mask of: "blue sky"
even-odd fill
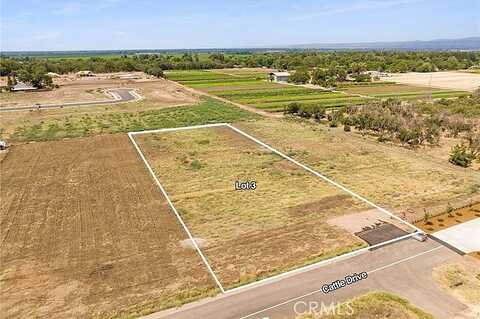
[[[418,40],[480,36],[480,0],[339,0],[335,1],[309,0],[226,0],[222,1],[208,0],[156,0],[21,0],[0,0],[1,7],[0,34],[0,45],[2,50],[57,50],[177,48],[242,47],[318,43],[360,42]]]

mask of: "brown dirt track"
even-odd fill
[[[83,318],[115,316],[119,314],[148,312],[192,298],[212,289],[213,285],[203,264],[194,251],[181,248],[180,243],[186,236],[125,134],[13,146],[1,164],[1,182],[2,204],[0,210],[0,309],[3,318]]]

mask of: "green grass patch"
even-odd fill
[[[300,105],[316,105],[328,107],[337,107],[363,103],[364,102],[369,100],[361,97],[352,97],[346,96],[342,98],[334,98],[324,99],[310,100],[299,102]],[[263,110],[267,110],[283,108],[295,101],[289,101],[285,102],[275,102],[256,104],[255,107]]]
[[[66,116],[61,118],[49,119],[36,123],[32,122],[28,122],[17,128],[11,138],[14,141],[43,141],[90,136],[99,134],[122,133],[145,130],[173,127],[178,127],[223,122],[232,122],[244,120],[253,120],[259,118],[258,115],[225,103],[209,98],[204,98],[200,103],[196,105],[145,111],[134,113],[113,113],[89,115],[84,115],[80,117],[70,116]]]
[[[215,94],[225,98],[233,98],[237,99],[250,98],[257,98],[272,97],[285,96],[302,95],[313,94],[317,94],[332,93],[328,91],[317,90],[313,89],[309,89],[302,87],[286,87],[278,85],[278,87],[274,88],[260,89],[256,89],[248,91],[243,90],[243,91],[234,90],[226,91],[220,91],[215,93]]]
[[[244,85],[247,83],[250,85],[256,85],[261,84],[266,82],[262,80],[248,79],[250,80],[239,79],[241,80],[229,81],[214,82],[192,83],[184,83],[188,86],[194,88],[209,88],[216,87],[229,86]]]
[[[177,81],[185,85],[190,86],[204,84],[213,85],[211,86],[216,86],[216,84],[221,84],[228,83],[226,84],[235,83],[236,83],[257,81],[260,79],[250,78],[242,78],[235,77],[231,78],[211,79],[195,80],[181,81]]]
[[[341,93],[337,93],[326,92],[318,94],[298,95],[290,95],[269,97],[244,99],[232,99],[233,101],[245,104],[249,104],[251,105],[274,102],[292,102],[314,100],[320,100],[336,98],[342,98],[349,97],[348,95]]]

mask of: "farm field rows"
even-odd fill
[[[380,82],[369,83],[357,85],[344,84],[339,86],[339,89],[348,93],[367,95],[372,97],[383,98],[419,99],[430,98],[448,98],[466,96],[470,94],[469,92],[444,89],[439,89],[427,87],[392,83],[386,82],[384,83]]]
[[[449,98],[469,95],[469,92],[444,89],[434,89],[422,86],[399,84],[393,82],[343,83],[338,83],[338,91],[334,92],[313,88],[268,82],[266,70],[244,71],[240,69],[222,70],[196,71],[176,71],[167,73],[167,78],[193,88],[239,103],[271,112],[283,112],[286,106],[293,102],[305,105],[313,105],[323,108],[330,108],[363,103],[368,100],[373,99],[400,98],[405,100],[435,98]]]
[[[225,289],[238,286],[311,263],[331,258],[367,246],[366,242],[356,235],[362,228],[382,221],[395,226],[404,235],[413,229],[378,211],[345,192],[227,127],[213,127],[176,131],[146,133],[134,136],[135,140],[191,232],[202,244],[201,248]],[[239,190],[234,187],[236,182],[256,181],[255,190]]]
[[[339,92],[336,93],[319,89],[314,89],[277,83],[267,82],[267,77],[264,70],[253,72],[251,71],[243,73],[238,71],[216,70],[209,71],[185,71],[171,72],[167,73],[167,78],[173,80],[190,87],[246,105],[271,112],[282,112],[289,103],[298,102],[302,104],[313,104],[325,107],[333,107],[349,105],[365,101],[365,99],[352,95]]]
[[[126,134],[122,134],[23,145],[12,147],[1,163],[2,176],[1,180],[2,202],[0,209],[1,234],[0,267],[3,282],[0,286],[2,318],[111,318],[136,316],[197,299],[215,291],[215,287],[203,263],[194,250],[183,248],[181,243],[187,236],[149,174]]]

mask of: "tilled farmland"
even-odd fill
[[[1,234],[0,265],[1,281],[1,310],[3,318],[80,318],[113,317],[130,314],[139,315],[192,300],[211,292],[214,288],[205,268],[195,251],[181,246],[186,235],[125,135],[111,135],[89,138],[13,146],[1,163],[2,176],[1,181],[2,203],[0,210]]]

